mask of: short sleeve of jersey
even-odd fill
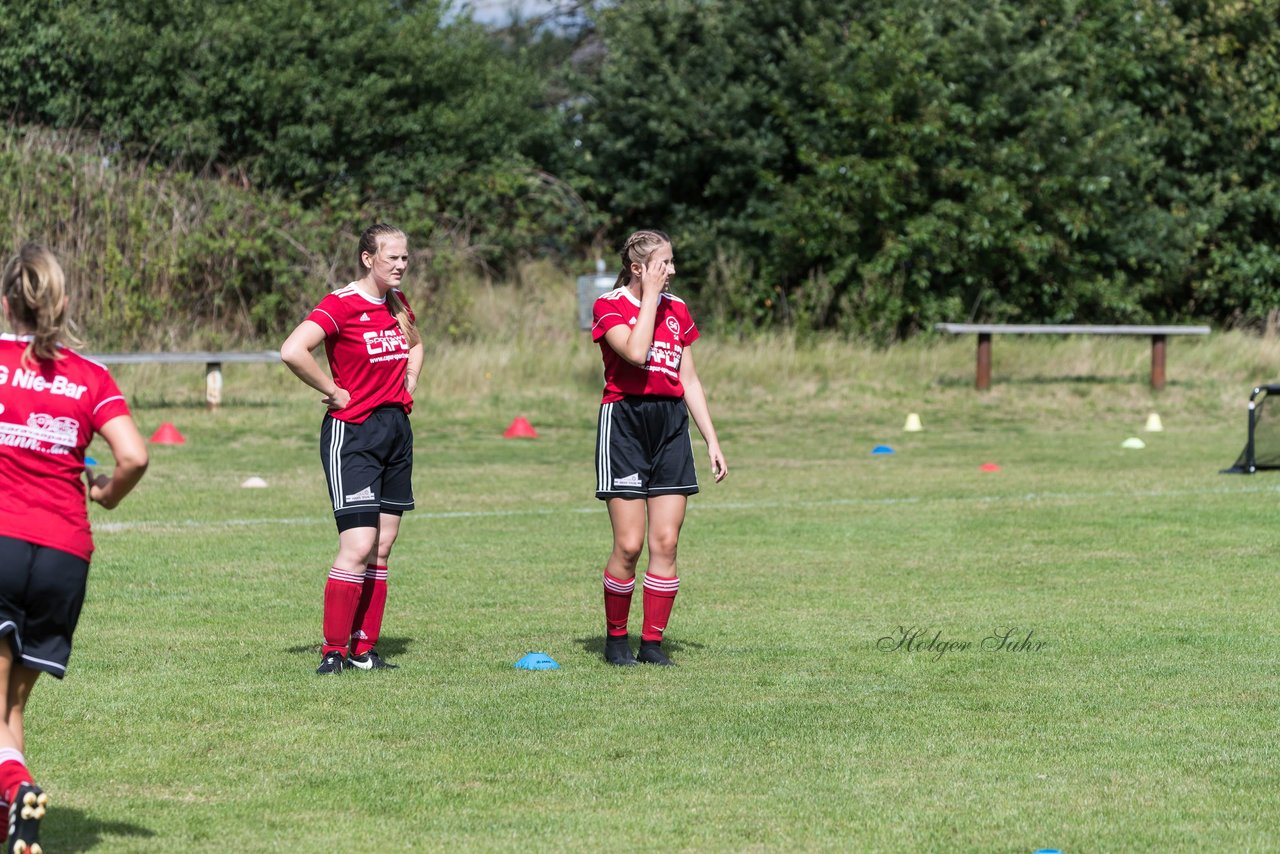
[[[692,318],[687,306],[683,301],[674,304],[675,313],[679,320],[681,325],[681,330],[680,337],[683,345],[687,346],[695,342],[699,338],[700,333]]]
[[[593,342],[600,341],[610,328],[627,323],[627,319],[619,309],[619,300],[611,300],[600,296],[593,305],[593,322],[591,333]]]
[[[91,416],[91,424],[94,431],[100,431],[105,424],[113,419],[122,415],[130,415],[130,410],[124,397],[113,378],[109,373],[103,370]]]
[[[324,330],[326,337],[332,337],[340,332],[339,318],[343,316],[343,310],[340,299],[332,293],[325,296],[315,308],[309,313],[305,319],[314,322]]]

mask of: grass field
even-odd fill
[[[336,541],[318,463],[319,403],[279,366],[229,366],[224,409],[202,410],[200,370],[117,370],[145,434],[171,420],[188,444],[154,448],[152,469],[135,495],[112,514],[93,509],[98,548],[69,678],[41,681],[30,708],[27,757],[54,801],[42,834],[50,851],[322,852],[390,850],[701,851],[1265,851],[1279,848],[1277,515],[1280,475],[1222,476],[1244,444],[1245,401],[1253,384],[1280,378],[1275,342],[1224,335],[1170,347],[1167,391],[1148,391],[1143,341],[998,340],[993,391],[973,392],[971,340],[872,350],[828,342],[801,348],[782,341],[699,344],[699,360],[732,474],[692,499],[679,553],[682,583],[666,645],[678,668],[616,670],[603,665],[600,570],[610,545],[607,518],[591,494],[598,356],[582,344],[459,347],[431,353],[415,416],[417,511],[407,517],[393,561],[382,651],[403,669],[317,678],[321,591]],[[528,673],[511,665],[528,650],[548,652],[563,669]],[[541,438],[504,441],[500,433],[515,415],[528,416]],[[1141,432],[1150,411],[1162,415],[1165,433]],[[924,432],[901,431],[910,411],[921,414]],[[1131,435],[1148,442],[1143,451],[1120,448]],[[241,489],[256,474],[269,488]]]

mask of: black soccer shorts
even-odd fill
[[[321,430],[321,458],[335,517],[358,513],[381,512],[402,513],[414,508],[412,487],[413,437],[407,413],[399,406],[388,406],[375,409],[363,423],[355,424],[342,421],[326,413]]]
[[[0,638],[7,637],[16,660],[28,668],[46,673],[60,679],[64,677],[70,656],[73,636],[84,600],[89,563],[74,554],[9,537],[0,537]]]
[[[681,398],[635,396],[601,405],[598,426],[596,467],[597,478],[596,497],[602,499],[617,497],[642,498],[666,494],[692,495],[699,492],[688,425],[688,410]]]

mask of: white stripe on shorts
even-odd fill
[[[342,509],[345,505],[345,499],[342,485],[341,462],[341,447],[345,431],[345,422],[332,417],[331,441],[329,451],[329,464],[330,487],[333,498],[333,506],[335,511]]]
[[[31,664],[47,666],[56,670],[61,673],[65,674],[66,668],[63,664],[48,660],[41,659],[24,653],[20,658],[25,662],[30,662]]]
[[[609,453],[612,424],[611,418],[613,403],[604,403],[601,408],[598,430],[597,466],[598,470],[597,492],[608,492],[611,486],[611,466]]]

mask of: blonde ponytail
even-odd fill
[[[60,358],[59,345],[78,347],[83,343],[71,333],[71,325],[66,315],[67,292],[64,272],[52,252],[40,244],[28,243],[7,264],[0,279],[0,291],[7,302],[16,331],[32,335],[32,340],[22,356],[24,364],[29,364],[32,358],[43,361]]]
[[[409,310],[406,299],[398,289],[393,289],[388,293],[389,306],[398,323],[401,330],[411,348],[421,343],[421,335]]]

